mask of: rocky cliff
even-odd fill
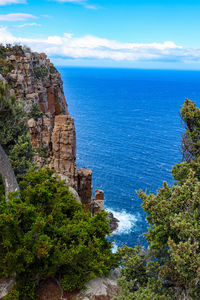
[[[45,165],[56,171],[60,178],[66,181],[77,200],[79,201],[94,214],[104,210],[104,194],[102,190],[97,190],[94,199],[92,199],[92,171],[88,169],[77,169],[76,164],[76,135],[73,117],[68,114],[67,104],[64,93],[62,80],[59,73],[50,61],[45,54],[33,53],[28,49],[18,46],[14,47],[10,47],[10,51],[6,52],[2,58],[0,46],[0,82],[8,83],[11,94],[16,96],[23,106],[24,110],[30,117],[28,121],[28,125],[30,133],[30,137],[35,155],[34,158],[36,164],[41,167]],[[88,291],[81,291],[76,294],[67,295],[63,298],[59,284],[54,281],[47,282],[40,292],[40,299],[74,299],[74,300],[83,299],[109,300],[119,294],[119,288],[117,287],[116,278],[105,279],[104,277],[88,283]],[[5,296],[13,286],[14,278],[7,280],[0,280],[0,298]],[[48,291],[51,291],[51,297],[48,296]]]
[[[35,109],[37,117],[34,117],[28,120],[31,140],[35,154],[35,161],[37,165],[42,166],[46,165],[53,169],[67,180],[68,184],[78,192],[84,203],[88,207],[90,207],[92,194],[91,178],[92,174],[91,170],[81,169],[79,172],[76,167],[76,133],[73,118],[68,114],[67,104],[63,89],[63,83],[60,74],[44,53],[33,53],[27,48],[17,46],[6,52],[5,57],[0,59],[0,81],[7,81],[11,89],[11,94],[14,95],[23,103],[24,109],[27,113]]]
[[[47,162],[50,167],[58,173],[68,176],[74,186],[77,182],[76,159],[76,138],[74,124],[74,120],[70,116],[67,109],[67,105],[63,90],[63,85],[60,74],[47,58],[45,54],[41,54],[23,51],[23,55],[16,55],[12,54],[6,57],[6,61],[12,65],[12,69],[6,76],[7,80],[12,88],[11,92],[16,95],[17,98],[23,101],[25,109],[28,110],[35,104],[37,104],[43,114],[36,120],[33,118],[29,120],[28,124],[30,129],[31,139],[35,153],[36,153],[35,158],[36,163],[41,166]]]

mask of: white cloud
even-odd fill
[[[26,3],[26,0],[0,0],[0,5],[16,4],[22,4]]]
[[[24,24],[12,26],[15,28],[21,28],[28,27],[31,26],[29,27],[35,26],[40,27],[41,25],[42,24],[34,23],[24,23]]]
[[[62,36],[50,36],[44,39],[40,38],[36,39],[15,37],[6,27],[0,27],[0,43],[19,43],[27,45],[34,51],[47,53],[51,57],[57,57],[69,59],[109,59],[115,61],[136,61],[140,62],[144,61],[149,62],[155,61],[172,62],[196,62],[200,63],[200,48],[188,48],[177,45],[174,42],[168,41],[161,43],[122,43],[117,41],[105,39],[93,36],[85,36],[80,38],[74,37],[71,33],[66,33]]]
[[[37,17],[30,14],[18,13],[13,13],[5,15],[0,15],[0,21],[10,21],[8,22],[12,21],[10,22],[17,21],[24,21],[30,18],[32,18],[36,19]]]
[[[82,5],[87,8],[90,9],[97,9],[97,6],[90,4],[89,5],[87,0],[54,0],[61,3],[72,3]]]

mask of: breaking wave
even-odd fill
[[[128,234],[134,230],[136,226],[137,219],[136,215],[126,212],[128,211],[122,210],[121,212],[112,210],[111,209],[107,209],[107,211],[113,213],[114,217],[118,219],[119,221],[117,230],[116,230],[111,234],[114,235],[119,235]]]

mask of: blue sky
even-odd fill
[[[200,70],[200,0],[183,1],[173,0],[166,1],[162,0],[47,0],[0,0],[0,43],[19,43],[28,45],[35,51],[46,52],[53,62],[58,65],[123,67],[144,68],[189,69]]]

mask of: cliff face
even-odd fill
[[[6,74],[6,80],[11,87],[11,93],[16,95],[19,100],[23,101],[24,109],[28,112],[34,105],[38,105],[43,114],[37,119],[32,118],[28,122],[30,130],[32,144],[35,152],[35,162],[40,166],[47,164],[59,174],[67,176],[70,180],[72,185],[77,189],[76,151],[76,137],[74,124],[74,120],[70,116],[67,109],[67,105],[63,90],[63,84],[59,73],[50,61],[45,54],[40,54],[25,51],[19,55],[10,54],[6,58],[6,62],[12,66],[10,71]]]
[[[31,140],[35,154],[35,163],[41,167],[47,165],[63,178],[63,175],[69,185],[77,191],[80,197],[82,202],[87,208],[91,209],[95,206],[95,212],[102,209],[99,204],[92,200],[92,171],[88,169],[83,169],[77,170],[76,163],[76,133],[73,118],[69,115],[63,89],[63,83],[60,74],[44,53],[34,53],[27,49],[16,46],[9,52],[5,55],[4,59],[0,58],[0,81],[7,81],[11,89],[11,94],[15,95],[20,100],[23,105],[24,109],[27,113],[33,112],[33,117],[28,120]]]
[[[24,52],[24,55],[13,55],[7,56],[7,62],[11,63],[13,67],[11,71],[7,75],[7,79],[12,88],[11,92],[16,95],[18,99],[22,100],[27,111],[34,104],[38,104],[43,114],[38,120],[30,119],[28,123],[30,129],[31,139],[35,153],[36,153],[35,158],[36,163],[41,166],[46,163],[58,173],[65,175],[69,178],[72,184],[76,187],[77,183],[76,158],[76,137],[73,117],[72,119],[68,113],[67,105],[63,90],[63,85],[60,74],[47,58],[45,54],[40,54],[28,52]]]

